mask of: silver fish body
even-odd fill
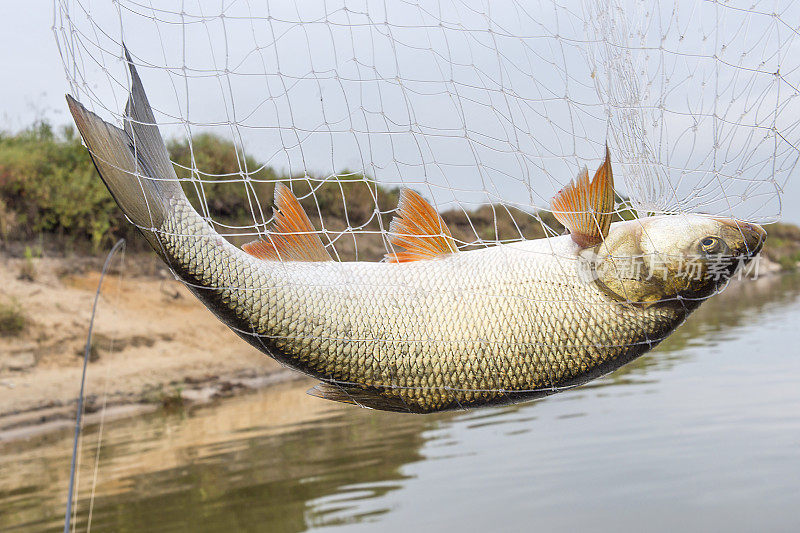
[[[223,239],[190,205],[176,177],[136,70],[131,66],[132,89],[123,129],[112,126],[68,96],[71,112],[101,176],[121,208],[158,253],[206,306],[245,340],[281,362],[323,381],[310,393],[327,398],[392,411],[426,412],[516,401],[550,394],[585,382],[618,368],[664,339],[716,286],[680,285],[673,275],[662,284],[643,279],[621,280],[608,276],[609,268],[588,272],[583,250],[568,236],[515,243],[408,263],[266,261],[252,257]],[[715,246],[727,238],[726,251],[753,255],[763,243],[763,229],[747,227],[746,238],[738,239],[731,223],[692,218],[690,232],[680,230],[668,216],[641,224],[616,223],[602,246],[604,265],[614,265],[614,251],[651,254],[654,242],[666,251],[694,249],[698,236],[716,232]]]
[[[568,236],[527,241],[446,256],[439,259],[403,264],[355,262],[266,262],[247,255],[214,232],[185,200],[177,200],[159,235],[169,264],[211,310],[251,344],[291,367],[340,387],[343,398],[384,408],[424,412],[514,401],[549,394],[608,373],[653,347],[683,321],[697,303],[683,300],[646,308],[613,300],[587,277],[586,264],[579,259],[578,248]]]

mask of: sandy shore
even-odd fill
[[[299,376],[248,345],[222,324],[160,266],[152,254],[139,257],[126,257],[104,281],[95,322],[92,358],[87,375],[87,411],[90,417],[104,405],[113,407],[106,415],[125,416],[175,403],[200,403]],[[101,263],[95,259],[38,259],[33,262],[35,273],[32,280],[23,278],[26,260],[0,256],[0,305],[16,300],[25,316],[26,328],[20,333],[0,337],[0,441],[30,434],[32,425],[45,431],[69,425],[75,416],[75,404],[80,384],[83,352]]]

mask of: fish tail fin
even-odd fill
[[[132,81],[131,92],[127,103],[124,130],[114,126],[87,109],[70,95],[65,96],[71,113],[101,177],[117,203],[131,221],[143,231],[159,229],[170,213],[169,199],[174,198],[183,198],[184,194],[179,183],[143,88],[140,78],[126,50],[126,54]]]

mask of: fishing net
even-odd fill
[[[54,31],[72,96],[107,121],[122,127],[132,81],[124,51],[138,70],[182,186],[196,210],[222,235],[238,246],[269,234],[275,185],[281,181],[293,190],[333,260],[377,261],[393,250],[390,225],[403,187],[416,191],[436,207],[460,251],[559,235],[565,231],[551,211],[551,199],[584,167],[597,168],[609,147],[616,184],[615,210],[620,218],[662,214],[704,213],[762,223],[780,219],[782,193],[800,158],[800,53],[800,7],[772,2],[528,1],[449,0],[285,2],[261,1],[55,0]],[[466,331],[456,340],[439,336],[441,324],[427,323],[404,339],[352,323],[347,351],[372,343],[399,351],[398,364],[384,377],[390,388],[436,388],[439,407],[491,390],[502,400],[507,385],[466,390],[456,383],[461,375],[487,374],[487,383],[504,383],[509,355],[490,351],[501,343],[535,352],[568,342],[567,351],[621,346],[640,353],[660,341],[672,327],[634,338],[588,340],[578,328],[565,340],[505,340]],[[472,367],[472,359],[436,383],[410,385],[395,378],[421,343],[436,349],[460,342],[460,354],[489,354]],[[557,307],[569,307],[581,295],[557,294],[536,298],[490,292],[457,294],[464,315],[492,298],[545,312],[540,322],[558,329]],[[542,386],[549,394],[573,385],[557,377],[560,368],[547,368]],[[342,387],[342,396],[366,405],[346,380],[326,375],[316,377]],[[318,342],[338,334],[327,330],[289,343]],[[604,311],[589,302],[578,310],[584,318]],[[239,330],[268,346],[269,335]],[[597,369],[593,378],[614,369],[613,365]],[[567,354],[563,368],[579,364]]]
[[[761,222],[775,221],[781,213],[781,191],[797,165],[800,106],[798,102],[797,6],[774,8],[774,3],[652,2],[424,2],[185,2],[56,0],[55,32],[72,95],[106,119],[120,125],[130,83],[123,52],[124,41],[142,78],[179,174],[196,207],[229,238],[241,243],[263,233],[271,217],[272,186],[278,179],[290,183],[332,253],[343,260],[380,258],[387,249],[385,236],[400,186],[416,189],[443,214],[461,248],[543,236],[562,230],[548,214],[551,197],[585,165],[596,167],[608,142],[615,167],[616,187],[632,209],[645,213],[701,212]]]
[[[281,182],[291,188],[311,222],[298,230],[316,233],[325,249],[306,254],[311,260],[374,261],[418,254],[398,228],[414,228],[401,211],[404,189],[418,192],[419,203],[405,214],[425,212],[425,198],[436,208],[429,224],[447,253],[562,235],[565,209],[551,212],[551,200],[583,166],[597,167],[609,148],[616,178],[616,196],[605,198],[618,218],[644,218],[649,215],[701,213],[763,223],[781,217],[781,193],[798,163],[800,57],[796,53],[800,8],[727,3],[559,2],[336,2],[314,3],[224,1],[211,7],[203,1],[171,2],[56,0],[54,30],[72,95],[105,120],[133,131],[125,110],[134,80],[129,64],[138,71],[182,187],[197,212],[231,243],[242,247],[260,237],[261,252],[298,229],[272,209]],[[319,331],[271,333],[240,313],[227,324],[265,352],[275,353],[274,338],[284,339],[300,352],[329,349],[325,336],[342,337],[346,353],[361,342],[377,360],[397,349],[397,365],[407,364],[417,342],[464,343],[458,354],[490,351],[481,363],[506,364],[506,348],[536,355],[539,346],[566,353],[566,369],[581,357],[569,350],[615,349],[640,351],[662,340],[691,310],[677,309],[667,329],[644,324],[633,338],[582,337],[583,327],[566,334],[558,305],[590,324],[598,291],[614,301],[602,300],[609,324],[619,322],[615,301],[632,304],[704,298],[694,284],[679,289],[670,279],[658,287],[631,286],[631,280],[651,279],[665,263],[661,250],[642,247],[626,253],[635,272],[622,273],[621,258],[588,259],[581,285],[598,280],[594,294],[570,289],[547,293],[557,272],[534,283],[493,280],[460,292],[453,314],[468,316],[470,307],[488,312],[495,298],[520,306],[517,315],[552,314],[553,339],[527,323],[518,339],[510,328],[491,332],[485,324],[499,324],[497,316],[465,318],[464,331],[446,333],[447,321],[422,319],[426,306],[447,306],[449,301],[413,304],[399,320],[423,321],[407,333],[390,332],[396,323],[369,324],[343,316],[347,309],[330,309],[340,320]],[[311,292],[327,284],[340,292],[371,285],[376,293],[357,296],[385,313],[427,291],[435,299],[442,290],[400,277],[364,281],[355,270],[331,271],[336,281],[298,277],[262,282],[258,291],[299,284]],[[205,250],[172,271],[198,290],[240,291],[221,298],[227,302],[254,288],[221,273],[215,289],[190,272]],[[152,198],[141,189],[148,216],[135,222],[145,233],[154,232],[163,256],[171,238],[186,237],[177,249],[202,236],[177,226],[153,227]],[[730,262],[710,263],[705,276],[723,276]],[[698,241],[705,254],[721,253],[714,237]],[[465,266],[461,277],[480,276],[482,265]],[[328,292],[314,295],[321,321]],[[406,387],[394,379],[395,366],[382,379],[392,387]],[[694,267],[687,262],[676,275],[689,278]],[[551,259],[560,253],[551,248],[534,251]],[[673,226],[666,240],[676,238],[686,228]],[[339,383],[333,374],[312,371],[315,376]],[[481,369],[499,383],[504,372]],[[548,377],[546,386],[560,391],[559,379]],[[505,255],[496,264],[514,275]],[[171,170],[147,179],[171,179]],[[381,304],[384,289],[397,292]],[[584,237],[570,227],[578,245]],[[761,248],[762,237],[745,252]],[[305,341],[326,345],[310,349]]]

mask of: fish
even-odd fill
[[[181,188],[138,73],[126,50],[131,86],[122,128],[107,122],[67,94],[69,110],[100,175],[120,208],[172,271],[210,311],[248,343],[287,366],[320,380],[308,393],[323,399],[392,412],[424,413],[505,404],[540,398],[584,384],[611,372],[653,348],[678,327],[702,302],[724,288],[736,269],[750,262],[760,252],[767,235],[762,227],[739,220],[700,214],[659,215],[614,222],[615,198],[610,150],[591,179],[586,167],[553,198],[551,210],[566,229],[564,235],[500,244],[477,250],[460,250],[440,214],[417,192],[404,188],[387,236],[389,247],[385,260],[376,262],[335,262],[289,187],[276,183],[273,224],[261,238],[240,248],[227,241],[194,209]]]

